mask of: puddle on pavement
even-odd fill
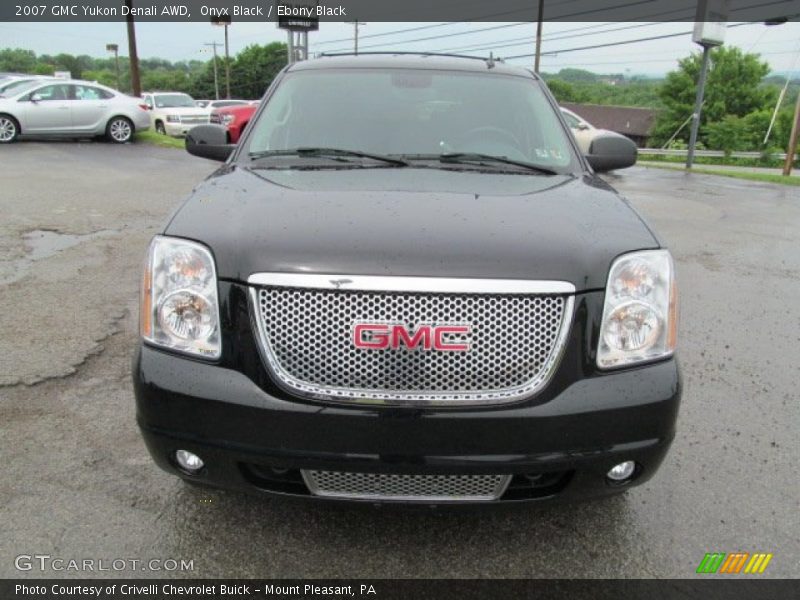
[[[86,234],[68,234],[50,230],[33,230],[22,235],[26,251],[26,257],[4,263],[0,272],[0,284],[7,284],[20,280],[26,273],[33,262],[49,258],[63,251],[89,241],[114,236],[120,232],[113,230],[102,230]]]

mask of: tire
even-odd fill
[[[5,114],[0,114],[0,144],[15,142],[19,134],[19,125],[15,118]]]
[[[155,132],[161,135],[167,135],[165,127],[162,121],[156,121],[155,126]]]
[[[128,118],[121,116],[116,116],[109,121],[106,130],[106,137],[111,143],[123,144],[131,141],[134,133],[134,128],[133,124]]]

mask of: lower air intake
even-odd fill
[[[511,475],[441,475],[362,473],[310,470],[303,470],[302,476],[311,493],[318,496],[355,499],[452,502],[497,500],[501,497],[509,483]]]

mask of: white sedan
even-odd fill
[[[21,136],[42,136],[85,137],[104,136],[113,143],[125,143],[131,140],[135,132],[150,128],[150,119],[146,108],[140,100],[94,82],[75,80],[50,80],[33,82],[26,86],[14,89],[6,95],[0,95],[0,143],[11,143]]]

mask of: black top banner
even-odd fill
[[[643,22],[695,21],[699,20],[741,22],[800,20],[800,0],[491,0],[352,0],[181,0],[4,0],[0,4],[0,22],[97,22],[122,21],[132,18],[137,21],[164,22],[210,21],[229,18],[233,22],[278,22],[282,20],[314,21],[413,22],[531,22],[542,21],[599,22],[638,21]]]

